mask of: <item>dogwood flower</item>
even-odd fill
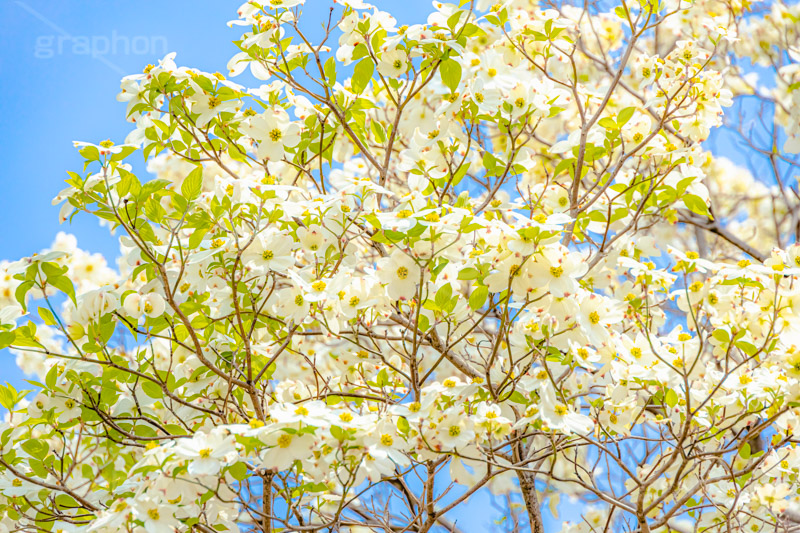
[[[279,161],[283,159],[286,153],[286,149],[296,146],[300,140],[300,126],[290,120],[288,115],[284,109],[277,107],[268,110],[261,114],[248,118],[243,125],[243,132],[256,141],[257,145],[256,153],[259,159],[267,159],[273,161]]]
[[[399,77],[407,71],[407,54],[402,50],[397,49],[391,51],[385,52],[381,55],[380,60],[377,65],[378,72],[382,75],[388,78],[394,79]]]

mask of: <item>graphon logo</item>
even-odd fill
[[[141,35],[132,37],[118,34],[116,30],[112,30],[110,35],[74,36],[66,34],[52,35],[41,35],[36,38],[34,50],[34,56],[39,59],[47,59],[66,54],[90,56],[96,58],[103,56],[122,54],[127,55],[149,55],[162,56],[167,53],[168,49],[167,39],[162,36],[145,36]]]
[[[120,35],[113,29],[109,35],[73,35],[40,12],[21,0],[16,0],[17,5],[51,29],[55,33],[42,35],[36,38],[34,46],[34,57],[41,59],[48,59],[65,54],[82,55],[88,56],[104,64],[119,74],[125,73],[120,67],[108,59],[109,56],[122,55],[139,55],[162,56],[166,54],[168,50],[167,38],[160,36],[132,36]]]

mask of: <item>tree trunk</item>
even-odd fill
[[[522,494],[529,517],[530,525],[530,529],[532,533],[544,533],[544,529],[541,511],[535,487],[535,474],[530,472],[522,471],[517,472]]]
[[[544,529],[541,510],[535,486],[535,481],[536,473],[522,470],[517,470],[517,474],[521,491],[529,518],[530,531],[533,533],[544,533]],[[526,456],[524,444],[519,442],[513,447],[515,463],[519,464],[522,463],[524,457]]]

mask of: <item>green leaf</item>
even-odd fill
[[[397,420],[397,427],[399,432],[404,435],[407,435],[410,429],[410,425],[406,418],[401,416]]]
[[[381,369],[377,376],[376,382],[379,388],[380,387],[384,387],[388,385],[389,381],[388,374],[385,368],[384,368],[382,369]]]
[[[461,17],[465,13],[462,11],[455,11],[447,20],[447,25],[451,32],[455,34],[456,27]]]
[[[58,276],[56,277],[48,278],[48,283],[68,295],[72,302],[76,304],[75,291],[74,286],[72,282],[68,277],[64,276]]]
[[[161,205],[159,201],[154,198],[149,198],[145,203],[144,210],[147,217],[152,221],[160,224],[166,214],[166,212]]]
[[[162,398],[163,392],[161,386],[154,382],[150,381],[143,381],[142,385],[142,389],[146,395],[151,398],[158,399]]]
[[[473,311],[481,308],[485,303],[487,299],[488,295],[488,287],[484,286],[479,286],[474,289],[469,298],[469,306]]]
[[[326,80],[326,84],[331,87],[335,84],[336,80],[336,63],[335,58],[332,56],[326,60],[323,70]]]
[[[669,389],[665,396],[665,402],[670,408],[674,407],[678,404],[679,400],[677,393],[673,389]]]
[[[435,302],[438,308],[443,309],[447,306],[452,296],[452,286],[448,283],[440,288],[437,292],[435,296]]]
[[[479,274],[478,270],[474,268],[465,268],[460,270],[458,276],[458,280],[472,280],[477,278]]]
[[[59,371],[58,365],[53,365],[46,375],[45,379],[45,383],[48,389],[54,389],[56,385]]]
[[[613,119],[609,117],[604,117],[598,120],[598,125],[608,130],[614,130],[618,129],[617,122]]]
[[[734,345],[738,348],[743,352],[749,356],[755,355],[758,351],[757,347],[751,343],[744,341],[739,341]]]
[[[616,122],[621,129],[630,119],[633,115],[636,107],[628,107],[623,109],[618,113]]]
[[[0,385],[0,406],[4,407],[9,411],[13,410],[13,408],[16,402],[16,394],[9,390],[9,387],[14,388],[9,385],[6,387]]]
[[[15,341],[16,335],[13,331],[4,331],[0,333],[0,349],[2,349],[12,345]],[[54,367],[55,369],[55,364]]]
[[[336,439],[340,441],[347,440],[347,432],[340,427],[334,425],[330,427],[331,435]]]
[[[167,186],[170,182],[164,179],[154,179],[145,183],[139,192],[138,196],[139,200],[143,200],[147,198],[155,192]]]
[[[244,462],[240,462],[232,465],[228,470],[232,477],[238,481],[244,480],[247,476],[248,471],[247,466]]]
[[[31,456],[40,460],[44,459],[49,451],[49,446],[45,441],[41,440],[30,439],[28,440],[24,440],[21,444],[22,449]]]
[[[702,198],[696,195],[692,194],[685,194],[682,198],[684,204],[691,212],[711,218],[710,212],[706,203]]]
[[[79,153],[88,161],[98,161],[100,158],[100,154],[98,148],[94,146],[86,146],[79,149]]]
[[[718,341],[726,344],[730,341],[730,337],[727,331],[723,329],[717,329],[712,333],[712,337]]]
[[[119,161],[124,159],[137,150],[137,148],[133,146],[125,146],[120,149],[120,152],[116,153],[111,156],[111,161]]]
[[[45,324],[49,326],[53,326],[57,325],[57,321],[55,317],[49,308],[43,306],[39,306],[37,310],[39,315],[42,319]]]
[[[15,297],[18,303],[22,306],[23,310],[27,311],[26,298],[27,294],[34,285],[34,281],[25,281],[18,286],[15,292]]]
[[[574,166],[576,161],[573,157],[568,159],[563,159],[557,164],[555,170],[554,168],[553,176],[558,176],[562,172]],[[574,174],[574,172],[570,172],[570,174]]]
[[[451,58],[442,62],[439,68],[441,75],[443,84],[451,90],[451,92],[455,92],[460,82],[462,74],[462,68],[459,62]]]
[[[199,196],[202,190],[202,182],[203,184],[202,174],[203,170],[202,166],[198,166],[185,178],[181,186],[181,193],[183,197],[190,201],[193,200]]]
[[[356,94],[361,94],[366,88],[372,78],[375,66],[370,58],[365,58],[356,64],[351,82],[352,91]]]
[[[751,448],[749,443],[745,442],[741,447],[739,450],[739,456],[743,459],[747,460],[750,459],[751,455]]]

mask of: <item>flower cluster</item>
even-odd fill
[[[469,497],[502,496],[515,526],[542,532],[544,500],[555,510],[562,495],[588,503],[563,522],[563,531],[763,531],[792,526],[800,483],[794,429],[800,419],[800,260],[796,198],[781,178],[796,136],[796,26],[747,13],[749,6],[718,2],[623,3],[607,13],[564,5],[550,10],[530,1],[438,3],[425,23],[408,26],[361,0],[340,0],[320,45],[312,42],[299,26],[302,0],[275,0],[242,4],[232,24],[246,29],[226,70],[231,78],[248,69],[262,84],[250,89],[219,74],[176,65],[174,54],[123,80],[119,96],[134,127],[123,143],[75,143],[86,164],[57,196],[62,220],[81,213],[95,216],[120,236],[117,270],[61,233],[51,248],[16,262],[0,262],[0,348],[9,347],[36,390],[0,386],[0,404],[8,411],[0,435],[0,532],[37,529],[90,532],[458,530],[453,518]],[[777,181],[770,185],[702,146],[737,97],[758,95],[737,60],[770,62],[780,82],[770,96],[786,147],[771,143]],[[759,51],[736,39],[744,27],[769,36]],[[141,179],[126,160],[139,151],[153,179]],[[797,9],[777,5],[786,18]]]

